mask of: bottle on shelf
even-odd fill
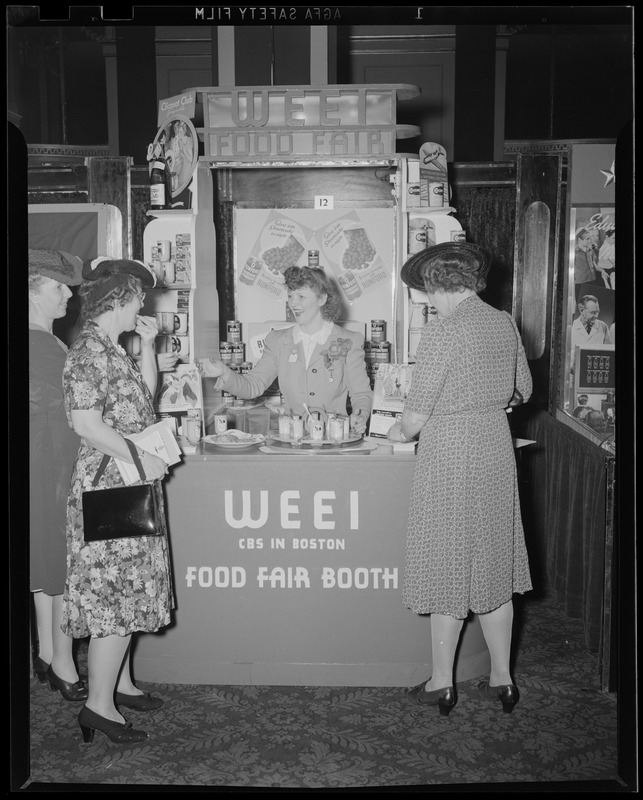
[[[169,192],[164,161],[159,157],[151,162],[150,171],[150,209],[155,210],[162,210],[168,208]]]

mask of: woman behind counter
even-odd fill
[[[500,701],[506,713],[518,702],[518,691],[509,673],[513,617],[512,595],[532,589],[520,512],[514,451],[505,408],[531,396],[532,381],[519,333],[511,316],[484,303],[476,294],[485,287],[490,258],[487,252],[469,243],[444,243],[430,247],[410,258],[402,269],[401,277],[410,287],[427,292],[429,301],[437,312],[437,320],[426,325],[417,350],[413,376],[401,419],[392,426],[388,435],[392,441],[406,441],[420,435],[410,497],[403,600],[417,614],[431,614],[433,676],[406,693],[413,704],[437,705],[442,715],[448,715],[456,701],[453,677],[455,655],[463,623],[470,611],[478,615],[491,659],[491,676],[478,687],[482,697]]]
[[[161,484],[167,470],[164,460],[150,453],[138,450],[147,481],[154,481],[163,529],[160,535],[84,543],[81,493],[90,489],[104,454],[132,463],[133,459],[123,437],[140,431],[156,421],[152,401],[157,375],[154,345],[157,328],[155,318],[139,316],[145,295],[143,289],[155,285],[154,274],[140,262],[99,258],[83,269],[83,282],[79,290],[83,328],[69,351],[63,374],[66,411],[72,427],[81,438],[69,496],[67,524],[68,550],[68,573],[64,599],[63,629],[73,637],[91,637],[88,651],[89,695],[78,719],[85,742],[91,742],[97,729],[115,742],[129,744],[144,741],[148,735],[127,723],[117,707],[129,707],[143,712],[162,706],[162,700],[140,691],[132,682],[130,667],[131,634],[138,631],[153,632],[168,624],[174,603]],[[120,334],[134,329],[141,337],[140,369],[118,343]],[[113,457],[99,482],[98,489],[124,485]]]
[[[73,639],[61,631],[62,602],[66,573],[66,511],[71,475],[80,440],[69,427],[64,410],[62,376],[68,346],[53,334],[53,321],[65,317],[72,292],[68,287],[81,284],[82,259],[51,249],[29,249],[29,321],[30,495],[30,589],[33,594],[38,640],[38,654],[34,660],[34,670],[41,684],[48,682],[53,691],[58,690],[67,701],[84,701],[87,697],[87,688],[79,678],[72,651]]]
[[[267,335],[263,355],[249,374],[239,375],[218,360],[204,360],[201,365],[207,377],[220,377],[219,387],[240,398],[251,399],[260,396],[278,377],[280,391],[284,397],[287,414],[306,415],[307,410],[347,414],[347,399],[351,406],[350,425],[357,434],[364,434],[372,403],[372,392],[366,369],[363,336],[334,324],[341,314],[341,298],[335,285],[322,268],[293,266],[284,271],[284,276],[288,293],[288,303],[297,323],[283,330],[273,331]]]

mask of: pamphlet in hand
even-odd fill
[[[144,450],[160,457],[170,466],[180,461],[182,453],[171,430],[167,424],[161,421],[147,427],[144,431],[128,435],[127,438],[134,442],[137,446]],[[135,464],[116,459],[117,466],[127,486],[140,481],[140,476]]]
[[[375,439],[386,439],[389,428],[394,424],[403,411],[404,403],[410,387],[413,367],[411,364],[379,364],[377,371],[374,386],[374,396],[372,413],[369,422],[369,436]],[[405,443],[394,443],[394,452],[414,452],[416,441]]]

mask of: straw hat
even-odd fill
[[[156,276],[154,272],[142,262],[137,260],[123,259],[113,259],[109,257],[100,256],[90,261],[86,262],[83,268],[82,276],[85,281],[94,281],[103,278],[116,277],[123,275],[133,275],[140,279],[144,288],[153,288],[156,284]]]
[[[403,266],[401,272],[401,277],[404,283],[414,289],[425,291],[424,276],[427,268],[435,261],[446,259],[454,255],[459,256],[458,269],[477,274],[485,278],[490,268],[492,257],[488,251],[474,244],[466,242],[445,242],[430,246],[413,255]]]

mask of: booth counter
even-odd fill
[[[418,616],[405,607],[401,597],[409,489],[416,455],[392,453],[390,447],[317,453],[310,451],[273,453],[256,448],[234,452],[219,452],[202,442],[194,455],[186,455],[166,481],[166,500],[177,602],[173,625],[161,632],[137,637],[134,663],[138,680],[164,683],[359,686],[411,686],[431,675],[430,616]],[[476,616],[465,623],[456,669],[457,681],[489,675],[489,657]]]

